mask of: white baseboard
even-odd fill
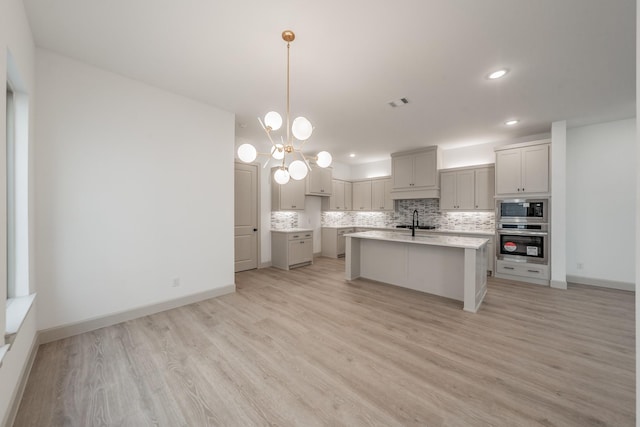
[[[260,264],[258,268],[260,269],[267,268],[271,267],[272,265],[271,261],[267,261],[269,262],[264,262]]]
[[[105,327],[110,326],[130,320],[164,311],[216,297],[235,292],[235,284],[232,284],[211,290],[187,296],[172,300],[133,309],[108,315],[43,330],[39,331],[39,343],[43,344]]]
[[[566,290],[567,288],[567,283],[566,281],[558,280],[551,280],[550,283],[550,287],[553,288]]]
[[[12,426],[15,420],[32,368],[37,354],[40,343],[39,338],[39,333],[36,332],[33,339],[26,363],[21,374],[19,382],[15,390],[7,412],[5,415],[1,425],[7,427]]]
[[[635,284],[630,282],[625,282],[602,279],[597,279],[578,276],[570,275],[566,275],[567,282],[588,285],[601,287],[621,290],[630,291],[635,291]]]

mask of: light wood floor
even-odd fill
[[[344,261],[318,258],[315,265],[287,272],[271,269],[236,274],[237,293],[139,319],[41,346],[14,426],[224,426],[269,425],[290,426],[363,425],[478,426],[631,426],[635,425],[634,302],[633,293],[572,285],[567,291],[491,280],[485,302],[477,314],[462,312],[462,303],[364,280],[343,281]]]

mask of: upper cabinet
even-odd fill
[[[353,183],[353,210],[358,211],[372,211],[372,183],[369,179],[368,181],[359,181]]]
[[[321,168],[315,165],[313,165],[306,178],[306,195],[325,196],[330,196],[332,193],[332,168]]]
[[[441,161],[440,149],[436,146],[421,149],[391,154],[392,160],[392,188],[391,195],[392,199],[439,198],[439,176],[438,171]]]
[[[283,185],[277,184],[273,179],[273,174],[278,168],[272,168],[271,175],[271,189],[272,211],[285,210],[305,210],[305,180],[296,180],[290,179],[288,183]]]
[[[329,211],[340,211],[351,210],[352,202],[351,204],[352,193],[351,188],[352,184],[346,181],[334,179],[332,182],[332,192],[330,196],[322,198],[322,210]]]
[[[549,140],[543,140],[507,146],[496,148],[496,174],[495,183],[497,196],[528,195],[537,194],[548,195],[550,191],[549,184]]]
[[[440,176],[440,210],[447,210],[472,211],[477,210],[494,210],[494,204],[493,200],[494,190],[494,168],[491,164],[486,166],[461,168],[442,170]]]
[[[391,199],[392,180],[391,178],[386,178],[382,179],[373,179],[371,182],[371,189],[372,193],[371,200],[371,210],[376,211],[394,211],[394,205],[392,197]]]

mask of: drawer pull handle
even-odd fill
[[[299,238],[299,235],[295,235],[292,237],[296,238]]]
[[[531,269],[527,270],[528,272],[533,273],[540,273],[540,271],[536,270],[532,270]]]
[[[505,266],[502,268],[509,270],[514,270],[514,268],[513,267],[509,267]]]

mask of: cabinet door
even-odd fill
[[[473,210],[475,207],[475,170],[467,170],[465,171],[460,171],[456,173],[456,195],[457,209],[464,210]]]
[[[548,145],[535,146],[522,148],[522,186],[521,191],[527,193],[549,193],[549,164]]]
[[[306,189],[306,193],[312,195],[328,196],[331,195],[332,189],[332,170],[329,168],[321,168],[313,165],[306,179],[307,184]]]
[[[436,159],[437,154],[436,150],[432,150],[414,155],[413,174],[414,178],[413,183],[413,187],[435,187],[438,183],[437,158]]]
[[[392,157],[392,169],[393,189],[403,189],[412,188],[413,184],[413,156],[408,155],[406,156]]]
[[[448,210],[455,209],[456,205],[456,172],[442,172],[440,178],[440,210]]]
[[[484,169],[479,169],[475,171],[475,209],[492,210],[495,208],[494,198],[495,188],[495,172],[493,168],[488,168]]]
[[[499,151],[496,154],[496,167],[495,165],[496,176],[495,181],[496,195],[507,194],[511,194],[520,192],[521,184],[521,153],[519,149]]]
[[[305,183],[303,179],[299,181],[291,179],[287,184],[281,185],[274,182],[270,185],[280,185],[280,209],[287,210],[291,209],[296,210],[304,210],[305,200]]]
[[[345,182],[340,180],[333,180],[332,185],[332,193],[329,199],[330,201],[330,210],[345,210],[344,195]]]
[[[374,211],[381,211],[385,210],[385,180],[373,180],[371,183],[371,201],[371,209]]]
[[[371,181],[364,181],[362,182],[357,182],[353,183],[353,209],[363,211],[371,211]]]
[[[391,196],[392,185],[392,181],[389,177],[389,179],[384,180],[384,202],[385,210],[393,211],[394,209],[394,202]]]
[[[312,239],[302,239],[296,240],[289,241],[289,266],[294,265],[306,262],[312,261],[313,257],[313,243]]]
[[[321,168],[319,173],[320,177],[320,192],[326,194],[332,194],[332,170],[329,168]]]
[[[353,198],[352,194],[353,188],[353,184],[350,182],[344,182],[344,194],[345,206],[345,210],[353,210],[353,202],[352,204]]]

